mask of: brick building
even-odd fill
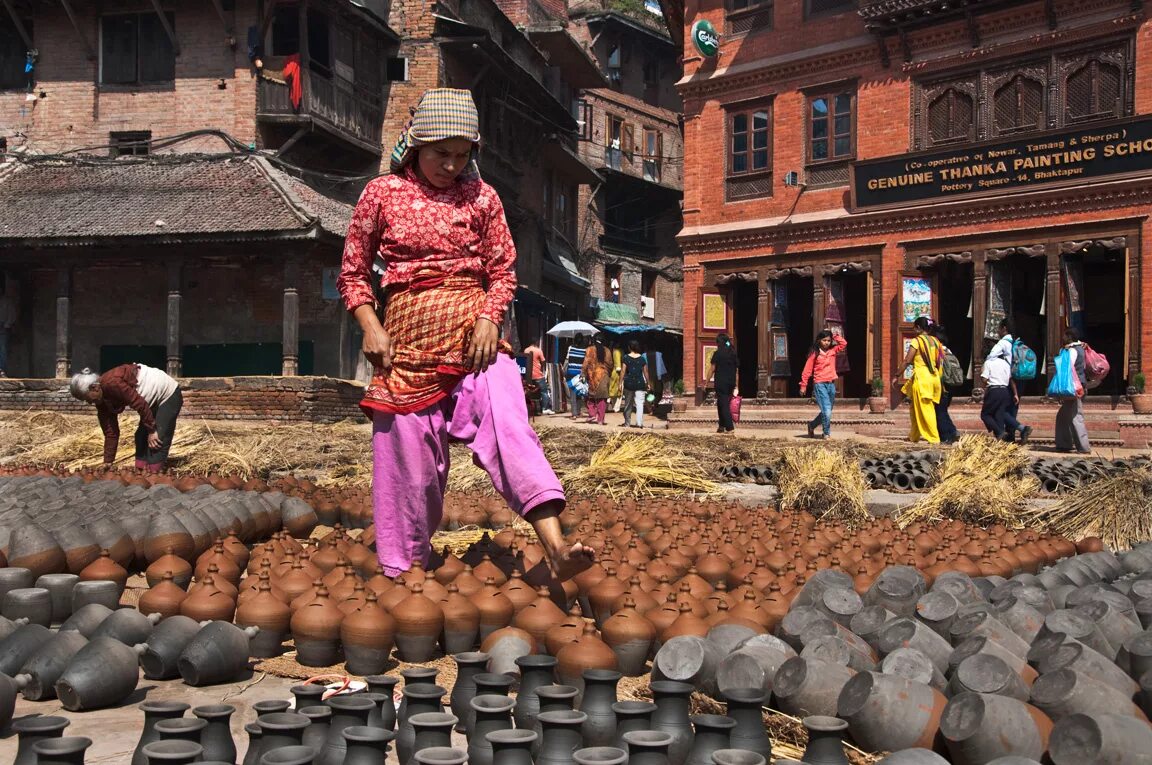
[[[1152,348],[1147,280],[1152,274],[1152,232],[1147,215],[1152,194],[1152,30],[1141,3],[1124,0],[974,0],[961,4],[936,0],[773,0],[722,3],[710,0],[667,10],[684,18],[684,75],[679,84],[685,110],[684,293],[686,383],[703,396],[707,357],[720,331],[733,333],[741,358],[740,392],[746,397],[796,397],[800,371],[816,330],[839,325],[849,342],[848,366],[841,378],[841,396],[864,398],[875,375],[889,381],[898,371],[914,318],[925,313],[946,326],[955,355],[978,381],[985,334],[1004,316],[1044,360],[1044,369],[1024,393],[1041,395],[1064,326],[1075,325],[1112,361],[1112,374],[1095,394],[1120,396],[1132,374],[1147,367]],[[692,24],[707,19],[721,35],[719,56],[703,56],[693,41]]]

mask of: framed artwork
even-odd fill
[[[932,310],[932,295],[931,284],[928,278],[914,276],[904,276],[902,280],[902,322],[911,323],[922,316],[931,316]]]
[[[902,339],[902,348],[900,360],[906,358],[909,351],[912,347],[915,341],[915,336],[904,336]],[[912,375],[912,366],[907,366],[902,371],[903,377],[906,379],[910,379]]]
[[[719,346],[715,344],[706,343],[701,345],[700,360],[701,358],[700,376],[701,382],[707,382],[710,371],[712,357]]]
[[[727,308],[724,295],[716,293],[704,293],[701,298],[701,309],[702,313],[701,330],[705,332],[723,332],[728,329],[727,320]]]
[[[324,268],[322,271],[322,298],[326,300],[338,300],[340,297],[337,281],[340,270],[339,268]]]
[[[773,335],[773,352],[774,358],[781,359],[788,359],[788,340],[786,332],[775,332]]]

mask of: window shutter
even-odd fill
[[[635,151],[634,142],[634,127],[626,122],[623,127],[622,147],[624,153],[631,159]]]
[[[137,81],[137,37],[138,15],[114,15],[101,17],[101,82],[110,84],[123,83],[132,83]]]
[[[158,82],[175,80],[175,54],[170,41],[157,16],[151,12],[139,15],[138,55],[139,63],[139,82]],[[168,13],[166,15],[169,24],[175,32],[174,14]]]

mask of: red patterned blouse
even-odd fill
[[[438,189],[421,180],[408,168],[401,174],[386,175],[369,182],[355,207],[347,235],[338,287],[349,312],[364,304],[373,304],[372,265],[377,254],[384,260],[385,270],[382,281],[384,287],[409,285],[418,277],[473,275],[486,283],[487,296],[478,315],[500,326],[517,287],[515,270],[516,252],[499,196],[491,186],[479,179],[458,182],[448,189]]]

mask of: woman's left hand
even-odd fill
[[[157,432],[153,432],[148,435],[147,442],[149,448],[153,450],[157,450],[161,448],[163,444]]]
[[[476,372],[485,371],[495,360],[499,335],[499,329],[492,321],[486,318],[479,318],[475,324],[471,341],[466,356],[466,360],[472,370]]]

